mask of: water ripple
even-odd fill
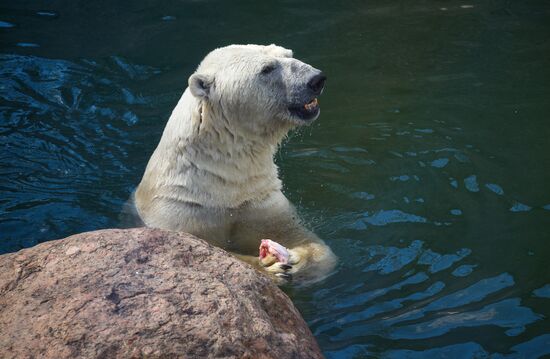
[[[529,2],[456,4],[377,2],[316,2],[316,11],[297,1],[245,9],[233,3],[219,4],[223,11],[212,12],[208,4],[194,1],[172,2],[170,6],[141,0],[120,6],[91,6],[84,19],[78,7],[49,2],[46,8],[20,9],[29,5],[15,3],[4,6],[0,28],[9,52],[44,56],[0,55],[0,237],[2,253],[85,230],[116,226],[118,211],[139,179],[191,71],[213,42],[246,37],[257,28],[283,28],[299,56],[330,73],[319,121],[291,135],[277,159],[287,194],[317,234],[328,242],[340,259],[337,271],[323,282],[307,288],[287,288],[328,358],[535,358],[550,354],[547,256],[550,201],[548,189],[548,65],[542,54],[549,53],[547,4]],[[221,25],[226,36],[220,39],[218,27],[196,23],[202,12]],[[285,15],[263,17],[262,10]],[[140,65],[129,58],[163,68]],[[90,39],[84,48],[79,40]],[[58,37],[67,30],[76,32]],[[132,33],[124,27],[132,23]]]
[[[78,63],[21,55],[0,55],[0,98],[3,102],[0,112],[0,131],[3,150],[0,156],[2,166],[0,172],[6,180],[2,182],[3,200],[0,204],[0,212],[10,214],[0,224],[3,241],[2,252],[10,251],[48,239],[52,239],[84,230],[116,225],[115,217],[108,218],[102,213],[111,213],[126,200],[130,189],[121,177],[135,171],[127,165],[129,148],[138,145],[129,137],[127,128],[138,124],[140,120],[135,111],[149,103],[147,98],[122,85],[125,78],[143,82],[158,71],[148,67],[129,64],[122,59],[114,57],[102,64],[84,60]]]
[[[440,336],[458,327],[473,327],[487,325],[493,325],[505,328],[514,328],[532,323],[542,318],[537,315],[529,308],[521,306],[519,298],[511,298],[492,304],[487,305],[478,311],[455,313],[448,314],[426,322],[414,324],[397,328],[390,332],[389,337],[393,339],[422,339]]]

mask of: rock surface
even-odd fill
[[[226,253],[191,235],[143,228],[124,230],[105,230],[80,234],[62,240],[47,242],[19,252],[0,256],[0,358],[6,358],[233,358],[323,358],[309,329],[289,299],[270,279]]]

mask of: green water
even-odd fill
[[[323,282],[306,289],[287,288],[328,358],[519,357],[534,358],[550,354],[550,156],[550,3],[543,1],[508,2],[394,1],[303,2],[139,1],[128,3],[104,1],[0,2],[0,251],[5,253],[86,230],[118,226],[118,212],[138,182],[168,118],[196,65],[210,49],[232,43],[274,43],[293,49],[295,56],[323,70],[329,77],[321,102],[322,114],[316,124],[292,134],[276,158],[285,184],[285,191],[314,230],[327,241],[341,259],[337,273]]]

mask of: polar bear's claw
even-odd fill
[[[280,263],[282,262],[278,262],[266,267],[264,267],[266,271],[273,273],[287,273],[293,268],[291,265]]]
[[[288,281],[292,280],[292,275],[288,273],[278,273],[277,272],[276,277],[281,278]]]

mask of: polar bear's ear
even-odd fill
[[[213,82],[213,78],[207,75],[195,73],[189,78],[188,83],[190,91],[192,95],[198,98],[208,98],[210,91],[211,86]]]

